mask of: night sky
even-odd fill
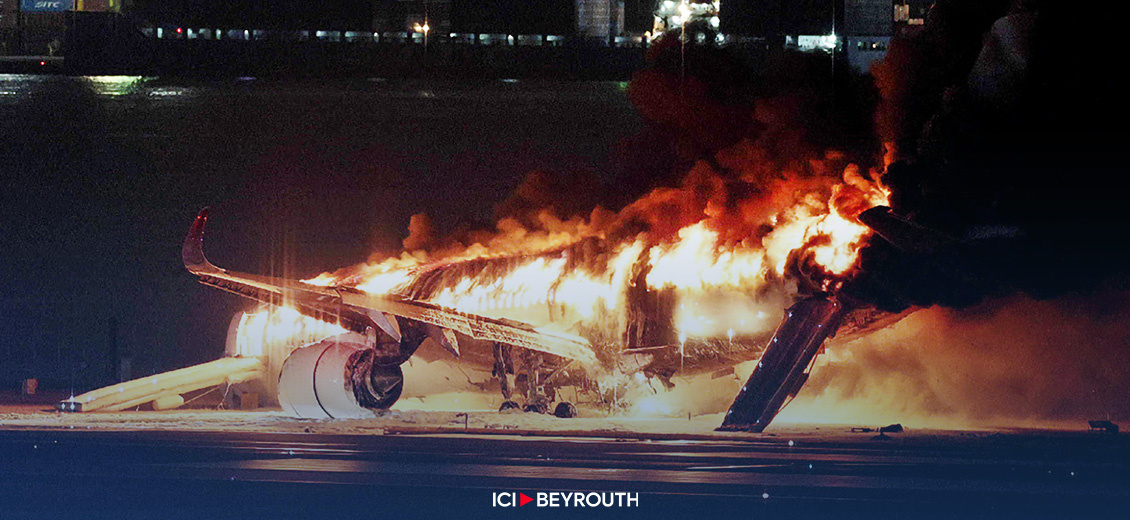
[[[934,305],[990,313],[977,305],[1021,294],[1100,318],[1125,316],[1130,265],[1124,190],[1117,189],[1127,172],[1124,154],[1130,107],[1118,76],[1119,15],[1093,21],[1088,13],[1050,2],[1037,17],[1022,18],[1035,2],[952,0],[938,2],[918,36],[893,43],[873,78],[849,77],[814,54],[777,56],[754,74],[715,49],[689,48],[689,88],[681,88],[683,50],[669,40],[652,48],[653,67],[628,85],[614,83],[530,82],[223,81],[203,84],[158,80],[122,87],[76,78],[0,78],[0,163],[4,176],[0,316],[5,385],[34,375],[53,385],[88,388],[106,381],[110,320],[117,319],[122,352],[134,357],[135,375],[211,360],[220,353],[229,316],[249,303],[198,285],[180,266],[179,247],[190,220],[203,205],[214,208],[205,247],[216,264],[231,269],[301,278],[364,261],[373,252],[398,252],[411,214],[427,212],[441,235],[459,228],[488,228],[527,174],[542,170],[558,178],[549,186],[588,187],[592,198],[555,195],[547,199],[620,207],[654,180],[677,182],[696,160],[710,161],[743,139],[756,142],[770,162],[803,162],[833,148],[877,163],[884,142],[891,143],[892,164],[883,175],[895,213],[954,239],[952,247],[922,252],[876,239],[862,252],[860,268],[840,295],[890,311]],[[1050,348],[1081,364],[1084,377],[1127,350],[1125,338],[1113,334],[1090,353],[1079,355],[1067,341]],[[1023,16],[1013,27],[1032,36],[1024,67],[1010,65],[993,24],[1010,12]],[[1095,30],[1088,46],[1060,45],[1082,25]],[[1046,384],[1055,378],[1022,366],[1026,353],[1012,367]],[[680,139],[650,142],[658,125]],[[645,126],[632,103],[656,125]],[[743,181],[721,183],[752,191]]]
[[[603,175],[611,183],[625,160],[618,158],[618,141],[639,131],[641,124],[619,83],[475,83],[345,81],[196,83],[156,80],[124,86],[99,84],[80,78],[53,77],[26,79],[3,77],[0,89],[15,93],[0,97],[0,153],[3,175],[0,275],[0,352],[7,357],[0,374],[5,387],[15,387],[18,378],[38,376],[45,386],[68,386],[75,366],[80,389],[104,382],[110,318],[117,318],[121,350],[134,358],[134,375],[207,361],[220,355],[230,316],[250,303],[199,284],[180,265],[180,242],[199,208],[213,207],[206,248],[215,264],[237,270],[305,277],[360,262],[376,251],[397,252],[412,213],[427,212],[441,233],[461,226],[483,226],[494,221],[495,209],[531,171],[542,170],[562,177]]]

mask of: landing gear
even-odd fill
[[[494,343],[493,347],[494,365],[492,372],[494,376],[499,379],[501,394],[505,400],[499,408],[499,412],[521,411],[522,407],[512,399],[516,384],[515,371],[512,355],[512,348],[510,345],[501,343]]]
[[[565,401],[558,403],[553,414],[559,418],[573,418],[577,416],[577,408],[571,403]]]
[[[542,374],[544,358],[542,353],[529,350],[522,350],[520,356],[522,363],[522,373],[518,375],[514,365],[512,346],[496,342],[493,346],[494,364],[492,374],[499,379],[500,388],[504,401],[499,409],[501,413],[520,409],[525,412],[544,414],[549,413],[556,394],[553,387],[546,384],[564,365],[558,367],[547,375]],[[561,401],[554,410],[554,416],[565,418],[575,417],[577,413],[574,404]],[[526,405],[522,408],[513,398],[515,389],[524,394]]]
[[[526,412],[530,412],[535,413],[544,414],[548,412],[548,405],[544,403],[532,403],[527,405],[522,409]]]
[[[530,350],[523,350],[521,355],[525,372],[525,389],[526,404],[524,411],[529,412],[546,413],[552,398],[546,395],[545,387],[541,378],[541,370],[543,363],[543,357],[542,353]]]
[[[398,320],[401,337],[399,341],[387,336],[380,336],[384,339],[379,341],[375,330],[370,327],[367,331],[367,335],[374,346],[375,353],[372,362],[375,365],[385,366],[400,365],[408,360],[428,337],[427,331],[420,323],[407,320]]]
[[[499,379],[501,392],[504,399],[503,407],[500,411],[505,409],[507,403],[513,403],[512,399],[513,389],[515,385],[515,370],[512,357],[512,348],[510,345],[496,342],[493,346],[493,350],[494,364],[492,374]],[[516,402],[513,407],[517,407]]]

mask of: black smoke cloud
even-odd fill
[[[875,96],[869,78],[851,73],[843,63],[833,67],[830,55],[782,50],[743,53],[734,49],[688,44],[683,49],[676,33],[664,36],[649,51],[648,67],[635,74],[629,88],[630,99],[651,127],[649,131],[664,136],[668,149],[653,150],[673,158],[669,170],[641,172],[640,177],[660,185],[681,181],[694,162],[705,161],[725,175],[717,160],[718,154],[732,152],[744,142],[754,142],[765,152],[761,159],[776,163],[823,158],[830,149],[846,155],[846,159],[865,168],[872,165],[881,152],[873,123]]]
[[[811,187],[840,181],[848,164],[858,165],[864,175],[878,164],[883,151],[876,136],[873,116],[877,95],[869,77],[851,73],[845,63],[833,66],[830,55],[779,50],[743,54],[732,49],[688,42],[684,49],[676,34],[667,34],[648,50],[648,66],[634,74],[626,92],[647,126],[643,132],[617,143],[611,152],[610,169],[598,175],[572,170],[565,172],[532,171],[508,198],[495,207],[497,218],[513,220],[527,229],[541,229],[544,214],[560,219],[595,218],[601,213],[616,214],[663,188],[679,189],[687,200],[672,201],[662,222],[629,218],[616,228],[628,236],[646,230],[661,238],[706,216],[708,201],[716,219],[720,211],[739,220],[750,201],[762,201],[774,210],[782,209],[766,200],[780,198],[771,192],[785,185]],[[462,244],[480,239],[467,229],[451,234]],[[735,231],[736,240],[750,238]]]
[[[895,145],[895,158],[882,179],[891,190],[891,205],[897,213],[954,238],[954,245],[939,253],[912,255],[876,237],[862,255],[862,273],[847,289],[848,294],[890,311],[933,304],[960,307],[1019,291],[1041,299],[1070,292],[1092,290],[1126,274],[1130,254],[1124,236],[1129,225],[1121,182],[1129,173],[1124,155],[1130,102],[1116,76],[1121,65],[1117,25],[1127,20],[1127,6],[1105,6],[1102,14],[1063,2],[994,2],[945,0],[937,2],[920,33],[893,41],[888,57],[874,71],[882,98],[876,118],[882,137]]]
[[[829,349],[829,366],[816,370],[789,413],[835,421],[897,421],[936,426],[1078,426],[1083,419],[1130,417],[1126,399],[1130,312],[1126,205],[1122,179],[1129,173],[1124,153],[1130,104],[1116,71],[1122,67],[1119,25],[1129,18],[1126,5],[1106,5],[1099,11],[1065,2],[996,2],[941,0],[935,5],[920,33],[894,41],[886,58],[874,71],[881,99],[875,118],[882,139],[894,145],[894,160],[881,179],[890,187],[893,211],[954,240],[948,247],[916,255],[875,236],[861,253],[861,270],[842,293],[889,311],[926,306],[891,327]]]

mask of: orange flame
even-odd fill
[[[763,330],[768,324],[752,317],[718,317],[710,302],[726,294],[750,298],[767,285],[787,278],[790,262],[799,256],[816,266],[821,276],[834,280],[849,275],[870,232],[854,216],[869,207],[886,203],[887,192],[849,165],[838,183],[825,178],[774,181],[768,196],[733,201],[722,181],[697,166],[683,189],[658,189],[615,215],[599,208],[587,219],[560,220],[545,212],[537,215],[535,225],[528,229],[512,218],[499,221],[497,232],[469,246],[454,245],[442,250],[404,252],[399,256],[306,280],[315,285],[348,285],[374,294],[399,294],[456,310],[523,321],[561,331],[577,333],[578,326],[601,316],[605,321],[623,310],[628,288],[643,283],[648,291],[673,291],[680,307],[673,318],[681,344],[689,337],[735,337]],[[686,221],[665,235],[663,229],[671,219]],[[647,224],[642,232],[624,233],[642,221]],[[705,201],[693,199],[706,191]]]
[[[293,309],[286,307],[275,307],[254,312],[239,313],[233,335],[229,344],[229,355],[251,357],[273,356],[281,353],[283,359],[291,350],[302,346],[346,331],[340,326],[305,316]]]

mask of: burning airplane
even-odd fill
[[[578,411],[558,390],[570,385],[611,403],[624,379],[640,378],[670,387],[674,375],[715,372],[755,358],[761,360],[726,417],[723,429],[761,431],[803,383],[820,346],[853,307],[838,300],[835,292],[852,271],[869,230],[854,213],[886,201],[886,192],[852,167],[838,183],[823,178],[796,184],[812,191],[783,197],[770,194],[760,202],[778,206],[750,213],[771,223],[733,221],[731,212],[720,212],[664,233],[656,209],[684,205],[683,192],[659,190],[611,218],[574,222],[570,230],[521,241],[501,254],[481,245],[446,251],[438,258],[409,254],[300,281],[238,273],[214,266],[203,254],[203,238],[209,210],[200,212],[183,244],[183,265],[203,283],[271,306],[275,312],[242,315],[233,327],[229,359],[257,359],[254,368],[238,364],[240,372],[259,371],[227,382],[258,379],[288,412],[299,417],[359,417],[390,408],[402,393],[404,364],[428,340],[444,349],[453,363],[490,368],[505,399],[500,410],[517,409],[573,417]],[[59,403],[65,411],[116,409],[137,404],[140,395],[107,408],[108,399],[121,399],[127,392],[104,389]],[[156,406],[176,406],[176,395],[189,390],[183,383],[168,391],[159,374],[148,386]],[[767,325],[786,300],[796,300],[774,335]],[[216,383],[216,371],[201,372],[198,387]]]
[[[1065,272],[1098,279],[1124,256],[1097,263],[1111,228],[1125,218],[1099,218],[1120,210],[1120,204],[1093,204],[1094,190],[1085,183],[1023,182],[1030,171],[1077,171],[1078,154],[1057,152],[1045,139],[1060,134],[1022,118],[1010,106],[982,109],[986,94],[972,87],[1005,85],[991,81],[996,46],[981,47],[981,34],[992,28],[1003,48],[1024,50],[1016,34],[1033,31],[1032,17],[996,4],[971,18],[958,1],[939,3],[931,17],[966,16],[966,25],[926,23],[925,37],[969,43],[966,55],[936,56],[930,51],[945,46],[893,47],[885,67],[877,69],[884,106],[879,118],[891,146],[881,168],[859,168],[842,153],[814,146],[783,160],[777,153],[798,139],[783,128],[791,119],[768,104],[760,138],[722,144],[694,166],[678,186],[657,188],[615,212],[598,208],[586,217],[564,219],[546,210],[499,221],[495,231],[440,243],[416,231],[428,227],[414,217],[404,253],[300,281],[238,273],[214,266],[203,254],[207,210],[200,213],[183,244],[183,264],[200,282],[273,307],[274,313],[243,315],[233,328],[229,361],[193,371],[164,374],[75,397],[59,404],[67,411],[117,409],[152,400],[159,407],[176,406],[180,393],[220,381],[259,380],[287,411],[301,417],[357,417],[390,408],[402,394],[404,377],[401,365],[430,344],[451,361],[492,372],[507,408],[571,417],[577,410],[559,389],[575,387],[614,408],[623,381],[640,380],[675,386],[674,375],[716,373],[753,360],[757,365],[730,405],[720,429],[761,432],[805,382],[824,341],[841,329],[864,330],[879,313],[937,304],[959,307],[993,294],[1021,291],[1037,294]],[[653,71],[647,74],[656,107],[682,106],[706,97],[707,87]],[[689,124],[705,142],[715,138],[714,126]],[[1047,212],[1052,201],[1075,204],[1086,210]],[[653,108],[676,124],[694,114]],[[1105,172],[1106,155],[1082,164]],[[923,80],[901,81],[899,64]],[[1071,122],[1079,111],[1066,108],[1054,113]],[[928,92],[909,98],[911,88]]]

